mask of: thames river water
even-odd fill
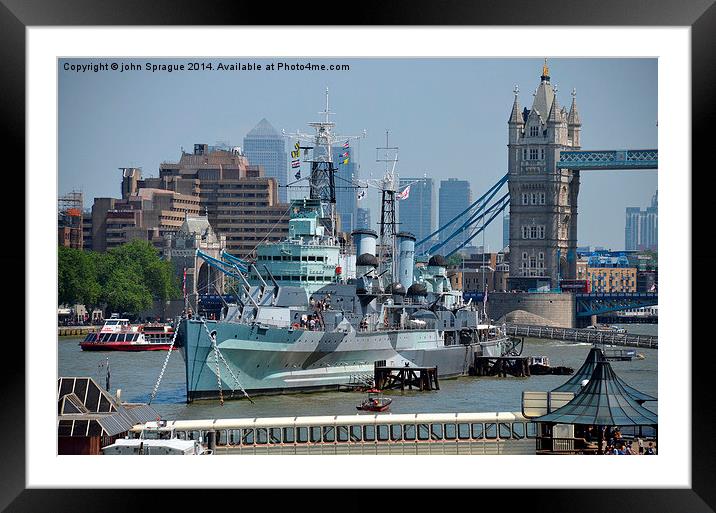
[[[356,414],[356,406],[364,397],[364,393],[339,391],[252,397],[254,404],[244,399],[226,401],[222,407],[218,401],[202,401],[186,404],[184,362],[180,352],[175,350],[171,355],[157,395],[151,405],[166,419],[195,419]],[[508,377],[465,377],[440,381],[440,390],[427,392],[407,391],[389,391],[384,394],[394,399],[390,409],[394,413],[417,413],[521,411],[521,391],[548,391],[564,383],[570,376],[545,375],[522,378]],[[86,352],[81,350],[78,344],[81,338],[61,337],[58,342],[58,377],[86,376],[93,377],[101,386],[105,385],[105,369],[102,365],[109,357],[111,390],[122,389],[122,401],[147,403],[167,353],[163,351],[131,352]],[[633,348],[646,359],[611,363],[615,373],[634,388],[656,397],[658,392],[657,367],[657,350]],[[577,370],[582,364],[592,345],[555,341],[526,339],[522,356],[548,356],[552,366],[568,366]],[[621,325],[632,333],[655,335],[658,331],[658,325]],[[658,407],[654,401],[644,405],[656,412]],[[225,398],[231,394],[231,389],[225,392]]]

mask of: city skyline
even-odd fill
[[[401,148],[396,171],[402,176],[428,176],[437,181],[452,178],[469,180],[474,195],[481,194],[507,170],[507,126],[515,83],[520,87],[520,103],[529,105],[538,82],[542,59],[319,59],[325,63],[350,62],[351,72],[298,74],[288,87],[267,75],[253,74],[229,75],[78,75],[63,71],[60,60],[59,85],[59,195],[79,188],[84,192],[86,209],[94,197],[117,197],[121,178],[117,167],[142,166],[144,176],[157,176],[160,162],[173,159],[179,147],[191,148],[194,143],[239,142],[264,117],[279,131],[306,130],[306,122],[315,121],[325,105],[324,88],[331,90],[330,105],[340,134],[360,134],[365,127],[369,134],[352,147],[355,161],[362,166],[364,178],[382,176],[383,166],[375,161],[375,147],[385,145],[385,130],[389,128],[391,144]],[[582,146],[586,149],[657,147],[656,59],[549,59],[553,82],[565,85],[557,93],[562,104],[567,104],[572,87],[576,88],[584,127]],[[599,245],[620,249],[624,243],[623,209],[634,204],[647,204],[657,185],[657,171],[602,171],[581,173],[579,245]],[[502,247],[501,223],[494,223],[487,229],[486,244],[491,251]],[[370,191],[365,201],[376,223],[379,211],[376,192]],[[603,210],[603,196],[608,195],[614,209]],[[202,105],[188,117],[187,106]],[[449,76],[449,85],[439,78]],[[254,62],[272,62],[264,58]]]

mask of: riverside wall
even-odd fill
[[[576,302],[574,294],[566,293],[555,293],[495,292],[488,295],[487,312],[490,318],[499,323],[505,322],[517,324],[536,325],[570,328],[576,327]]]

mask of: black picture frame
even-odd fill
[[[367,1],[346,6],[346,15],[339,20],[316,17],[321,7],[299,4],[292,8],[259,2],[199,1],[181,0],[102,2],[91,0],[56,2],[48,0],[1,0],[0,5],[0,60],[2,72],[0,103],[4,145],[20,158],[16,169],[25,169],[25,29],[32,26],[143,25],[283,25],[301,22],[339,26],[358,24],[379,25],[450,25],[691,26],[692,120],[692,160],[705,155],[711,145],[716,77],[716,8],[711,0],[666,0],[661,2],[612,0],[592,2],[570,0],[487,2],[434,1],[388,2]],[[466,509],[496,501],[500,508],[558,512],[714,511],[716,504],[716,466],[713,429],[714,402],[707,381],[712,372],[714,349],[707,337],[698,337],[698,347],[687,340],[665,342],[691,345],[692,389],[692,453],[691,489],[550,489],[472,490],[462,493]],[[0,411],[3,429],[0,480],[0,507],[9,511],[100,511],[155,510],[173,508],[175,503],[186,505],[191,490],[94,490],[25,489],[25,443],[49,443],[53,442],[25,440],[25,402],[24,347],[18,343],[16,329],[6,332],[4,360],[14,362],[3,366],[2,380],[4,404]],[[359,490],[354,490],[358,500],[350,500],[344,491],[322,491],[318,505],[316,490],[291,490],[291,494],[239,491],[242,503],[235,507],[256,507],[270,502],[271,509],[305,504],[312,509],[366,509],[390,497],[388,493],[361,503]],[[697,176],[686,170],[670,170],[692,179],[692,205],[710,205],[709,166]],[[691,263],[694,269],[713,267],[714,258],[694,240]],[[27,270],[21,243],[16,241],[18,250],[2,258],[4,270]],[[392,496],[415,506],[433,495],[433,491],[412,489]],[[710,301],[696,297],[696,287],[692,295],[692,320],[707,319]],[[15,213],[24,212],[26,187],[24,177],[13,188]],[[705,234],[708,217],[692,210],[692,234]],[[203,507],[218,507],[226,493],[218,490],[202,495]],[[516,489],[530,479],[516,468],[514,475]],[[19,311],[18,304],[31,304],[12,294],[13,311]],[[342,4],[333,4],[330,14],[341,10]],[[454,492],[442,489],[441,498]],[[695,324],[691,337],[696,340]],[[397,506],[386,502],[383,507]]]

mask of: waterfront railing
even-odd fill
[[[619,346],[658,349],[658,336],[650,335],[642,335],[585,329],[551,327],[546,326],[507,324],[507,335],[531,338],[560,340],[569,342],[586,343]]]

